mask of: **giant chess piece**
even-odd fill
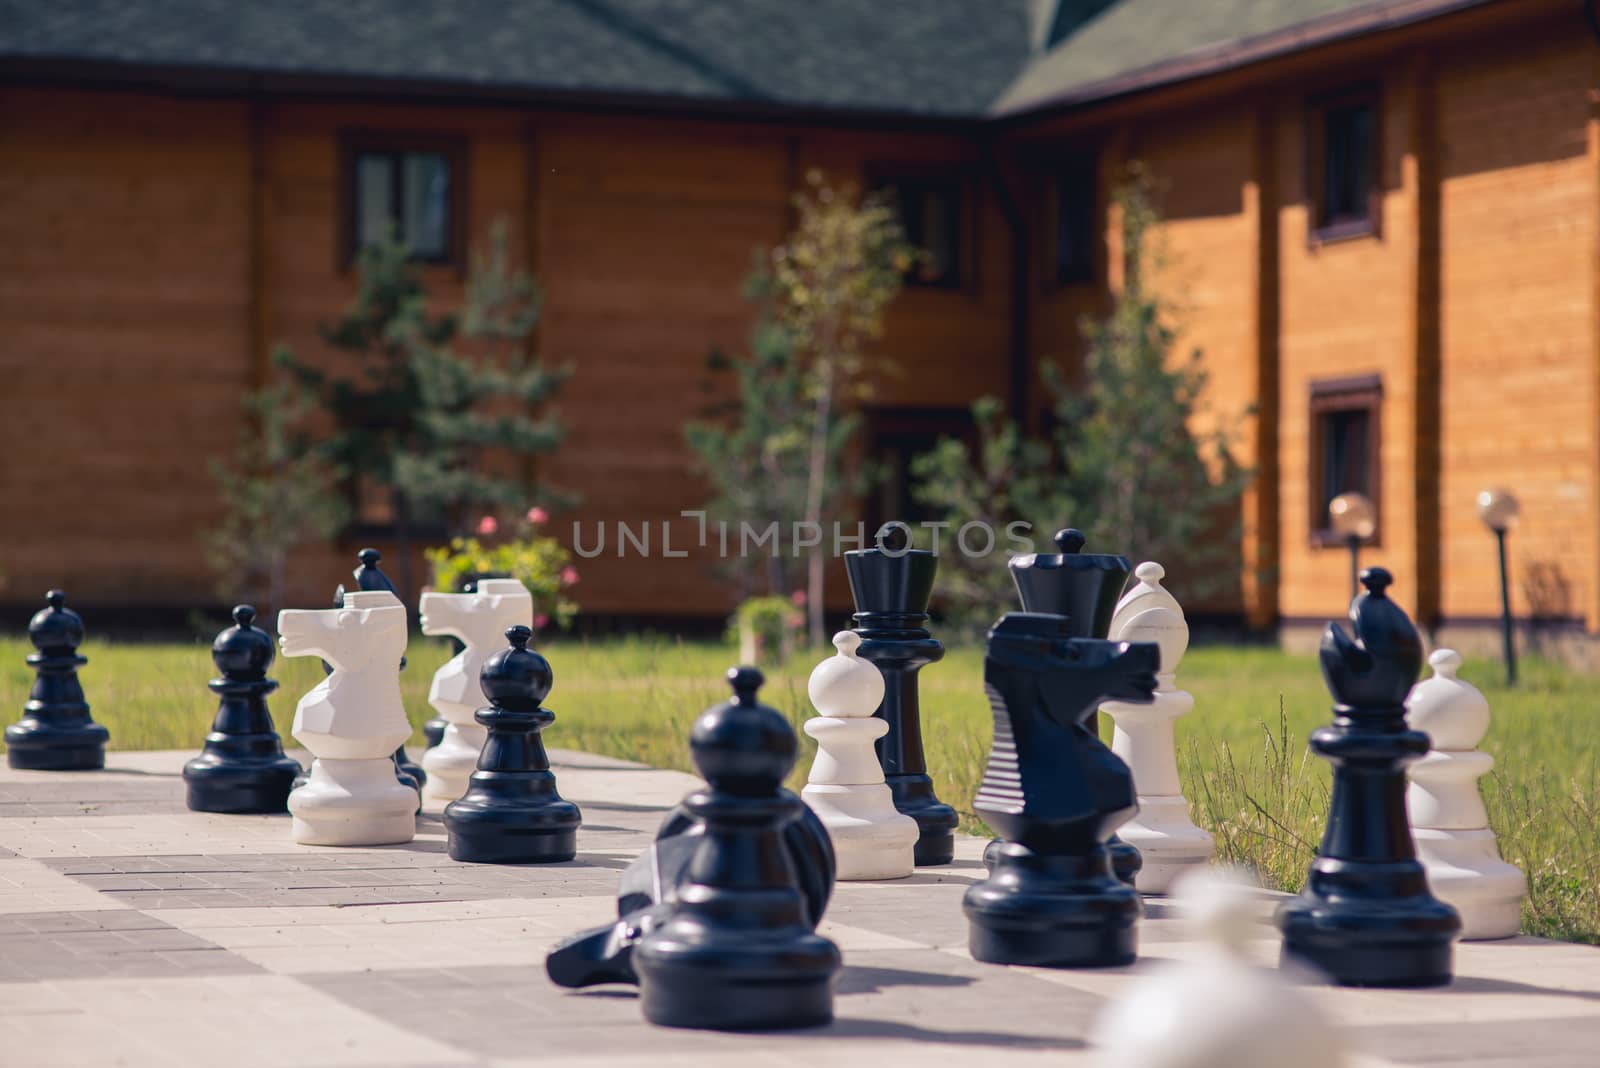
[[[994,717],[994,741],[973,808],[1004,837],[993,853],[989,878],[969,888],[964,899],[972,957],[985,962],[1056,967],[1098,967],[1131,963],[1137,952],[1136,923],[1143,910],[1137,890],[1115,877],[1106,841],[1137,809],[1132,773],[1087,725],[1098,704],[1106,700],[1149,703],[1157,686],[1158,646],[1072,637],[1071,623],[1059,615],[1009,612],[989,631],[984,678]]]
[[[566,939],[547,956],[547,971],[552,981],[564,987],[577,988],[607,983],[639,983],[632,965],[632,952],[642,938],[671,917],[706,825],[680,803],[662,823],[655,841],[626,868],[619,882],[617,905],[618,921]],[[808,927],[814,931],[826,908],[835,881],[836,861],[830,834],[810,807],[799,803],[799,816],[785,825],[782,832],[783,850],[795,885],[801,896]],[[799,801],[789,790],[779,790],[780,798]]]
[[[58,589],[47,593],[48,607],[33,615],[28,627],[29,638],[37,651],[25,657],[27,665],[37,674],[20,720],[4,729],[9,767],[28,770],[91,770],[104,768],[108,728],[93,721],[76,671],[88,661],[76,652],[85,635],[81,616],[65,606],[65,593]]]
[[[875,665],[883,675],[887,691],[875,715],[886,722],[889,728],[877,743],[877,754],[897,810],[911,817],[919,827],[914,862],[920,866],[949,864],[954,856],[954,831],[959,820],[953,808],[938,799],[927,771],[923,749],[917,671],[943,658],[945,649],[924,627],[938,561],[931,551],[910,549],[904,528],[893,527],[880,539],[878,548],[845,552],[846,568],[856,609],[853,619],[855,632],[862,638],[857,655]]]
[[[631,961],[639,979],[641,1007],[647,1019],[658,1025],[723,1030],[758,1030],[808,1027],[830,1022],[833,1012],[833,980],[841,964],[838,947],[815,931],[786,853],[783,828],[802,813],[804,804],[782,790],[782,781],[797,759],[796,734],[780,713],[756,702],[762,674],[752,667],[729,672],[736,698],[701,715],[690,732],[692,757],[710,787],[693,793],[683,802],[692,816],[704,822],[670,916],[639,940]]]
[[[210,650],[220,676],[209,681],[209,688],[219,696],[219,707],[201,754],[183,765],[190,810],[225,813],[282,813],[301,766],[284,753],[267,704],[267,698],[279,685],[265,674],[275,655],[272,637],[254,624],[256,612],[251,605],[238,605],[232,612],[235,625],[220,632]]]
[[[886,690],[880,670],[856,654],[862,638],[853,631],[841,631],[832,638],[838,654],[823,661],[811,674],[807,691],[820,716],[807,720],[803,728],[819,745],[802,797],[829,831],[837,858],[837,877],[840,881],[894,879],[911,876],[914,865],[914,847],[920,833],[915,821],[897,811],[874,749],[874,742],[888,730],[886,722],[873,715]]]
[[[283,610],[277,622],[284,656],[320,656],[333,670],[304,696],[297,705],[292,733],[315,757],[307,782],[293,790],[288,800],[295,842],[316,845],[382,845],[409,841],[415,836],[416,791],[395,777],[394,748],[411,733],[401,700],[397,665],[407,643],[406,608],[388,591],[347,592],[342,609]]]
[[[1117,603],[1132,568],[1126,557],[1116,554],[1090,554],[1081,552],[1087,539],[1081,531],[1066,527],[1053,536],[1059,553],[1022,555],[1012,559],[1008,565],[1024,611],[1066,616],[1072,637],[1107,639]],[[1114,834],[1108,843],[1117,877],[1132,887],[1143,864],[1137,848]],[[984,861],[992,866],[998,839],[985,850]],[[1087,724],[1091,733],[1098,733],[1098,718],[1092,712]]]
[[[1138,792],[1138,814],[1120,829],[1119,836],[1139,851],[1142,862],[1136,886],[1144,894],[1165,894],[1180,876],[1206,864],[1214,850],[1211,836],[1193,823],[1179,782],[1173,722],[1193,709],[1194,697],[1174,684],[1177,667],[1188,645],[1189,631],[1180,604],[1160,583],[1165,571],[1157,562],[1143,562],[1134,571],[1139,581],[1117,604],[1110,629],[1110,640],[1157,643],[1161,659],[1154,704],[1104,703],[1100,709],[1114,721],[1112,750],[1130,766]]]
[[[421,628],[424,635],[446,635],[460,640],[463,648],[434,674],[429,694],[429,702],[447,722],[442,741],[425,752],[422,762],[426,773],[423,797],[447,802],[462,797],[488,734],[473,719],[484,698],[479,676],[489,658],[501,644],[508,628],[519,625],[531,628],[534,604],[526,587],[517,579],[483,579],[473,593],[424,593],[420,598]]]
[[[481,688],[490,705],[477,711],[477,721],[488,733],[465,795],[444,808],[449,855],[455,860],[482,863],[543,863],[569,861],[576,855],[576,833],[582,819],[578,806],[559,796],[540,733],[556,719],[542,704],[553,685],[553,673],[545,657],[527,648],[532,628],[518,623],[504,631],[510,646],[486,660],[480,672]]]
[[[1248,885],[1202,870],[1185,875],[1176,889],[1177,904],[1205,940],[1200,954],[1193,960],[1144,978],[1125,996],[1109,1003],[1097,1022],[1091,1039],[1102,1055],[1095,1062],[1110,1068],[1343,1068],[1348,1062],[1338,1035],[1309,998],[1281,975],[1250,963],[1248,945],[1259,929],[1256,917],[1260,894]]]
[[[387,592],[400,601],[398,592],[391,581],[378,566],[381,560],[381,554],[377,549],[368,547],[359,551],[357,555],[359,566],[352,574],[357,583],[357,590],[365,592]],[[423,767],[408,757],[403,740],[393,755],[397,778],[418,792],[418,809],[420,812],[421,794],[426,782],[426,774]],[[339,606],[344,590],[341,584],[335,592],[335,607]],[[399,661],[398,670],[404,670],[407,662],[403,654]]]
[[[1493,757],[1477,749],[1490,724],[1490,706],[1480,690],[1456,676],[1462,657],[1452,649],[1438,649],[1428,659],[1436,674],[1413,688],[1406,702],[1408,724],[1429,736],[1433,750],[1410,767],[1407,806],[1417,851],[1433,893],[1457,909],[1463,922],[1462,940],[1485,940],[1512,937],[1520,931],[1521,904],[1528,886],[1524,873],[1501,858],[1478,787],[1478,780],[1494,766]]]
[[[1333,764],[1333,787],[1326,831],[1302,894],[1278,909],[1284,955],[1304,960],[1344,986],[1419,987],[1447,984],[1452,978],[1453,943],[1462,926],[1456,910],[1432,896],[1422,864],[1417,860],[1406,811],[1406,765],[1424,755],[1429,747],[1427,735],[1406,727],[1404,702],[1421,668],[1422,644],[1408,616],[1385,595],[1393,577],[1383,568],[1368,568],[1359,578],[1366,591],[1355,598],[1349,612],[1356,638],[1353,642],[1336,622],[1328,625],[1320,646],[1320,660],[1325,681],[1334,698],[1334,723],[1311,734],[1310,747]]]

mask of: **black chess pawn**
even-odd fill
[[[639,983],[632,965],[632,951],[644,936],[669,918],[706,825],[680,803],[661,824],[655,842],[623,871],[618,890],[618,922],[584,932],[560,943],[547,957],[547,973],[557,985],[578,988],[607,983]],[[783,827],[783,844],[803,902],[808,925],[813,931],[822,917],[835,882],[836,860],[828,831],[816,814],[790,791],[782,789],[779,795],[799,803],[799,816]]]
[[[1423,664],[1421,640],[1406,613],[1385,595],[1393,577],[1383,568],[1368,568],[1359,578],[1366,591],[1355,598],[1349,614],[1356,638],[1353,642],[1336,622],[1328,624],[1318,652],[1326,684],[1335,700],[1333,725],[1317,729],[1310,737],[1311,748],[1333,765],[1333,787],[1326,831],[1303,893],[1277,911],[1285,955],[1308,962],[1342,985],[1414,988],[1451,982],[1453,943],[1462,928],[1457,910],[1433,897],[1415,850],[1406,810],[1407,764],[1428,753],[1429,736],[1406,727],[1404,702]]]
[[[798,753],[795,733],[784,716],[757,701],[762,673],[749,667],[729,671],[736,698],[705,712],[693,726],[690,742],[694,762],[709,786],[684,799],[689,815],[704,823],[670,916],[640,939],[632,957],[645,1018],[659,1025],[724,1030],[763,1030],[809,1027],[833,1019],[833,980],[842,962],[836,945],[816,933],[785,849],[783,827],[799,816],[803,803],[780,788]]]
[[[201,755],[187,762],[183,770],[190,810],[229,813],[285,813],[288,794],[302,769],[298,762],[285,755],[267,704],[267,697],[279,684],[265,675],[276,653],[272,636],[252,625],[257,611],[250,605],[238,605],[232,612],[235,625],[220,632],[210,650],[220,676],[209,681],[209,688],[219,696],[219,707]]]
[[[945,649],[924,627],[938,562],[931,551],[910,549],[904,527],[895,526],[882,535],[877,548],[845,552],[845,563],[855,605],[854,630],[863,638],[856,655],[877,665],[885,680],[885,696],[874,714],[890,727],[875,745],[896,809],[916,821],[920,834],[914,848],[914,864],[922,866],[949,864],[953,859],[957,812],[937,798],[927,769],[923,745],[917,671],[943,658]]]
[[[1072,637],[1103,639],[1107,638],[1117,603],[1133,569],[1126,557],[1119,554],[1096,554],[1082,553],[1087,537],[1078,529],[1068,528],[1058,531],[1053,538],[1059,553],[1023,555],[1013,558],[1008,565],[1024,610],[1066,616]],[[1132,887],[1143,864],[1138,848],[1113,835],[1108,844],[1117,877]],[[996,840],[985,850],[984,861],[990,864],[1000,841]],[[1098,713],[1090,713],[1087,729],[1098,734]]]
[[[510,647],[488,659],[479,678],[489,706],[476,711],[474,719],[489,732],[466,793],[443,810],[450,856],[455,860],[485,863],[543,863],[569,861],[576,855],[576,834],[582,818],[577,805],[559,796],[540,733],[556,719],[542,704],[553,684],[553,674],[547,659],[527,646],[533,631],[520,624],[505,631]]]
[[[76,671],[88,661],[76,652],[84,637],[83,622],[77,613],[65,607],[65,592],[53,589],[46,595],[49,607],[36,613],[29,622],[28,634],[37,651],[26,658],[26,662],[37,674],[20,720],[3,731],[11,768],[34,770],[91,770],[103,768],[109,733],[106,727],[93,721]]]
[[[1130,963],[1137,953],[1137,921],[1143,910],[1137,892],[1115,876],[1106,844],[1112,832],[1138,810],[1130,769],[1089,729],[1088,720],[1101,701],[1152,702],[1160,651],[1154,643],[1124,643],[1072,637],[1073,627],[1063,616],[1010,612],[989,631],[984,678],[994,717],[994,742],[974,804],[975,811],[1002,835],[987,879],[969,888],[964,897],[971,956],[985,962],[1056,967],[1100,967]]]

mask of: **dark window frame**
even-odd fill
[[[865,167],[868,188],[876,192],[890,192],[903,227],[906,218],[900,192],[902,187],[923,187],[930,190],[941,188],[954,194],[956,201],[953,213],[955,246],[950,277],[925,280],[916,269],[904,274],[905,288],[935,292],[973,292],[977,287],[977,256],[976,185],[971,167],[961,163],[920,165],[875,163]],[[905,238],[915,247],[916,243],[908,226]]]
[[[971,450],[978,445],[978,428],[970,408],[940,406],[874,405],[862,409],[863,422],[861,439],[867,447],[865,459],[880,463],[895,441],[930,447],[946,437],[961,440]],[[925,517],[911,499],[910,467],[897,473],[904,479],[905,500],[902,515],[888,515],[884,496],[894,479],[882,479],[869,492],[863,511],[869,535],[887,520],[894,519],[914,523]],[[946,538],[954,536],[953,529],[944,531]]]
[[[1313,246],[1343,240],[1365,237],[1381,237],[1384,160],[1383,88],[1377,82],[1363,82],[1311,98],[1308,102],[1305,129],[1306,190],[1308,203],[1308,243]],[[1329,115],[1363,106],[1370,108],[1372,116],[1372,150],[1366,167],[1368,188],[1366,210],[1362,213],[1328,216],[1327,163],[1328,123]]]
[[[1366,474],[1367,494],[1374,507],[1375,528],[1373,536],[1362,543],[1363,547],[1382,548],[1384,512],[1382,504],[1382,411],[1383,389],[1381,375],[1372,374],[1310,382],[1308,411],[1309,439],[1308,487],[1310,544],[1314,548],[1344,547],[1345,542],[1330,528],[1327,512],[1328,488],[1324,483],[1324,417],[1336,413],[1362,411],[1367,412]]]
[[[1041,244],[1040,272],[1044,291],[1051,291],[1095,284],[1103,277],[1105,264],[1105,205],[1102,195],[1098,157],[1090,151],[1050,157],[1041,163],[1043,178],[1040,231],[1046,238]],[[1061,261],[1061,230],[1064,181],[1069,176],[1080,181],[1086,179],[1088,236],[1085,258],[1074,272],[1063,273]]]
[[[444,156],[449,166],[448,218],[446,229],[447,249],[441,256],[412,256],[412,261],[426,265],[464,269],[467,243],[467,143],[466,138],[444,134],[400,131],[346,130],[339,134],[338,269],[342,272],[350,270],[359,257],[358,160],[362,155],[381,154],[399,158],[408,153],[424,153]],[[402,169],[396,167],[396,182]]]

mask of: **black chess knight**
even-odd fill
[[[1359,578],[1366,590],[1354,599],[1349,614],[1356,638],[1352,641],[1337,623],[1329,623],[1319,648],[1322,673],[1335,702],[1333,724],[1314,731],[1309,745],[1333,765],[1333,789],[1325,834],[1302,895],[1278,909],[1284,955],[1308,962],[1339,983],[1352,986],[1417,987],[1447,984],[1452,978],[1453,943],[1462,927],[1456,910],[1433,897],[1415,850],[1405,805],[1406,765],[1428,753],[1429,737],[1406,726],[1404,702],[1422,665],[1422,643],[1408,616],[1385,593],[1393,577],[1383,568],[1368,568]]]
[[[76,652],[84,637],[83,621],[77,613],[65,607],[65,592],[52,589],[47,595],[48,607],[33,615],[28,627],[29,638],[37,651],[26,658],[27,665],[37,674],[20,720],[3,731],[11,768],[34,770],[91,770],[103,768],[109,733],[105,726],[93,721],[77,672],[88,660]]]
[[[875,715],[888,723],[889,729],[875,745],[896,809],[916,821],[920,833],[914,848],[914,864],[921,866],[949,864],[953,858],[957,813],[937,798],[925,764],[917,673],[924,666],[942,659],[946,650],[924,627],[938,561],[932,551],[909,549],[905,529],[895,526],[882,535],[878,548],[845,552],[845,563],[856,610],[853,619],[855,632],[863,638],[856,655],[878,667],[885,680],[885,696]]]
[[[256,613],[251,605],[238,605],[232,612],[235,625],[220,632],[210,650],[220,676],[209,681],[209,688],[219,696],[219,707],[201,755],[187,762],[183,770],[190,810],[229,813],[285,813],[289,792],[302,767],[284,753],[267,704],[267,698],[279,684],[265,675],[275,655],[275,644],[270,634],[253,625]]]
[[[985,962],[1056,967],[1094,967],[1127,964],[1137,955],[1137,921],[1143,910],[1137,892],[1115,876],[1106,844],[1113,831],[1138,811],[1131,771],[1087,725],[1100,701],[1152,702],[1160,651],[1154,643],[1123,643],[1075,637],[1073,625],[1061,615],[1009,612],[989,631],[984,678],[994,717],[994,742],[973,808],[1003,839],[993,850],[989,879],[970,887],[964,898],[972,957]]]
[[[1132,569],[1127,558],[1119,554],[1082,553],[1087,538],[1078,529],[1066,528],[1055,533],[1056,554],[1033,554],[1014,557],[1008,564],[1024,610],[1066,616],[1073,637],[1103,639],[1108,636],[1116,605]],[[1121,881],[1134,886],[1143,861],[1137,848],[1114,834],[1108,843],[1114,870]],[[1091,712],[1088,722],[1089,732],[1098,734],[1098,717]],[[991,864],[998,841],[985,851],[984,861]]]
[[[553,673],[546,658],[527,647],[533,633],[529,627],[516,624],[505,631],[510,646],[489,659],[480,671],[481,686],[490,705],[475,712],[475,720],[489,732],[465,795],[446,806],[443,817],[447,829],[449,854],[454,860],[484,863],[541,863],[569,861],[576,855],[576,832],[582,820],[578,805],[559,797],[540,733],[555,720],[554,714],[541,706],[553,686]]]

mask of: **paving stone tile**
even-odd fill
[[[200,937],[160,921],[134,913],[111,920],[102,919],[117,913],[45,913],[6,918],[0,929],[0,983],[116,977],[164,978],[189,976],[235,974],[259,971],[258,966]]]

